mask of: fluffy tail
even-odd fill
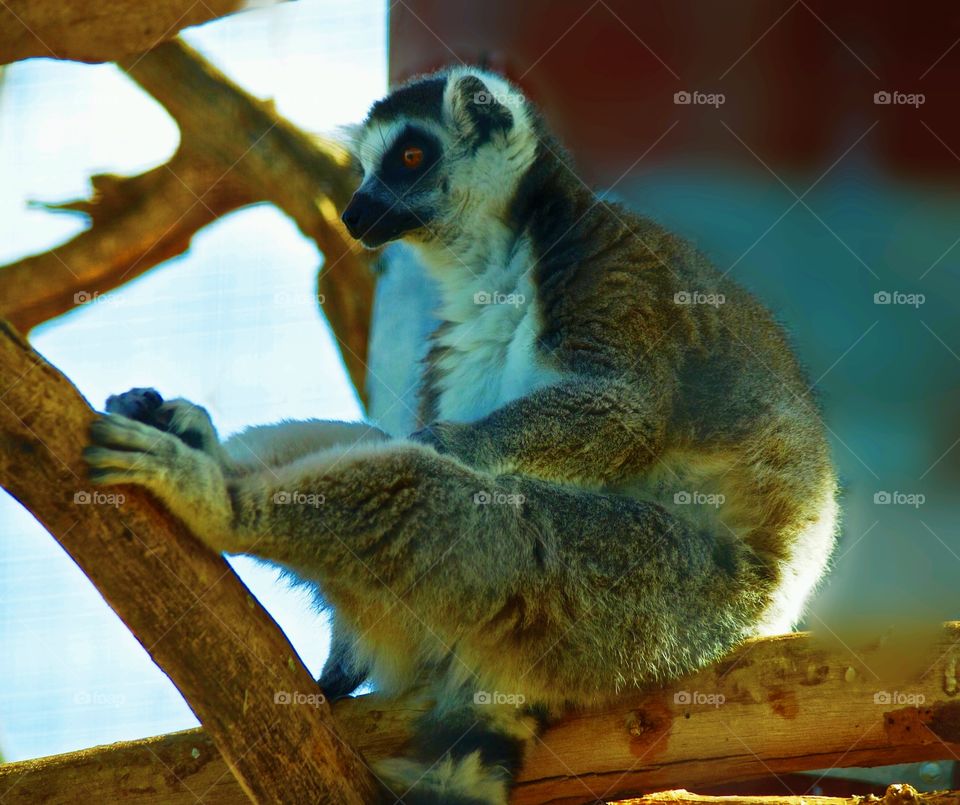
[[[544,726],[544,719],[525,708],[496,702],[487,693],[471,693],[470,698],[460,695],[453,701],[441,702],[418,723],[405,757],[383,760],[374,767],[385,788],[390,801],[407,805],[504,805],[508,801],[510,785],[522,762],[526,748]]]

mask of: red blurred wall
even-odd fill
[[[588,177],[596,181],[613,181],[664,134],[644,160],[645,164],[702,158],[764,170],[732,132],[774,168],[823,169],[875,121],[880,121],[859,147],[886,171],[915,178],[955,181],[960,169],[960,5],[939,0],[907,4],[861,0],[769,0],[642,2],[623,0],[443,2],[436,0],[404,0],[391,6],[389,72],[393,81],[457,61],[493,66],[517,81],[539,102]],[[674,93],[683,89],[725,95],[721,107],[675,105]],[[922,106],[874,104],[874,93],[883,90],[925,95]]]

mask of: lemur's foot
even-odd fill
[[[190,447],[203,451],[219,459],[219,438],[208,412],[202,407],[181,398],[165,401],[154,388],[134,388],[124,393],[110,396],[106,402],[106,412],[118,414],[127,418],[175,435]]]
[[[119,414],[108,414],[95,420],[90,429],[92,444],[85,449],[83,455],[89,467],[89,478],[98,485],[135,484],[145,487],[157,496],[171,512],[182,520],[197,534],[217,550],[229,550],[229,545],[222,544],[231,532],[230,501],[224,474],[218,462],[206,453],[188,446],[180,437]]]

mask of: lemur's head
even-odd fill
[[[455,68],[412,80],[373,105],[364,124],[355,132],[354,152],[364,178],[341,217],[350,234],[370,249],[400,238],[419,243],[454,240],[465,227],[482,229],[484,220],[502,220],[517,184],[536,156],[535,114],[520,92],[502,77],[473,68]]]

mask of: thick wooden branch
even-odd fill
[[[243,90],[182,41],[170,41],[143,55],[119,60],[120,67],[165,107],[180,127],[183,139],[209,158],[215,159],[241,184],[289,214],[304,234],[316,241],[325,259],[318,281],[323,310],[341,346],[344,362],[356,388],[362,393],[366,371],[367,341],[371,317],[374,283],[367,253],[347,235],[337,215],[351,196],[356,181],[347,169],[347,153],[303,132],[277,114],[272,103],[259,100]]]
[[[724,661],[689,678],[603,713],[570,717],[548,733],[546,742],[536,746],[522,775],[516,802],[580,803],[594,794],[603,797],[681,788],[705,787],[782,773],[832,767],[873,766],[932,759],[956,759],[960,754],[960,704],[957,681],[957,662],[960,657],[960,623],[950,623],[921,643],[901,634],[850,649],[840,643],[825,643],[803,633],[750,641]]]
[[[83,2],[63,2],[59,0],[5,0],[0,6],[0,64],[32,57],[49,57],[90,62],[113,61],[122,56],[147,50],[176,35],[182,29],[239,11],[249,4],[241,0],[156,0],[146,3],[141,0],[87,0]]]
[[[235,805],[242,794],[210,736],[199,728],[167,735],[93,748],[57,756],[0,765],[0,797],[5,805],[65,801],[155,803],[167,805],[194,805],[200,795],[205,805]],[[378,757],[387,756],[408,739],[413,719],[425,710],[424,701],[393,702],[390,709],[384,709],[376,695],[338,701],[332,707],[339,732],[354,748]]]
[[[750,641],[721,663],[664,689],[629,697],[605,711],[571,716],[549,730],[527,759],[512,801],[518,804],[579,803],[678,788],[703,788],[785,773],[831,767],[869,766],[937,759],[955,760],[960,754],[960,706],[957,683],[957,663],[960,658],[960,623],[949,623],[921,647],[888,638],[851,651],[843,646],[822,644],[807,633]],[[5,804],[55,801],[74,791],[91,800],[193,805],[195,791],[211,788],[205,802],[230,803],[238,793],[203,732],[190,731],[0,767],[0,794]],[[422,700],[387,701],[375,694],[341,701],[333,706],[334,719],[344,738],[371,760],[402,752],[412,722],[426,707]],[[888,676],[890,667],[900,668],[899,679]],[[176,779],[166,772],[177,768]]]
[[[102,496],[87,483],[81,453],[93,412],[68,380],[36,354],[8,324],[0,325],[0,483],[53,534],[186,698],[244,791],[253,801],[369,803],[375,783],[359,755],[340,739],[327,706],[285,706],[274,701],[278,692],[319,694],[318,688],[277,626],[222,559],[205,548],[139,488],[111,488],[123,497]],[[77,802],[76,790],[67,799]]]
[[[63,245],[0,268],[0,318],[6,318],[22,332],[66,312],[141,275],[150,268],[186,251],[194,234],[209,223],[235,209],[256,200],[243,187],[223,175],[223,168],[182,149],[167,163],[137,177],[93,176],[93,199],[48,207],[83,212],[91,216],[92,226]]]

